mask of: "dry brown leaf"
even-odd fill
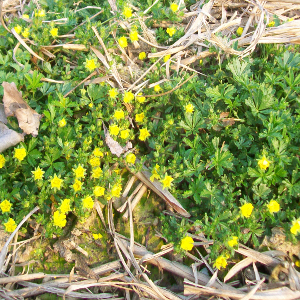
[[[19,126],[26,134],[30,134],[34,137],[38,135],[38,131],[40,122],[42,116],[34,110],[23,100],[21,92],[18,91],[16,86],[14,82],[10,83],[6,82],[3,82],[2,85],[4,89],[4,93],[3,100],[4,105],[5,113],[7,117],[11,116],[15,116],[18,120]]]
[[[16,132],[16,131],[9,129],[6,125],[1,122],[0,123],[0,153],[4,151],[10,147],[14,146],[20,142],[24,140],[24,136],[21,134]]]

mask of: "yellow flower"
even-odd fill
[[[81,190],[82,190],[82,182],[76,179],[75,180],[75,181],[73,185],[72,186],[75,192],[77,192]]]
[[[124,119],[124,111],[122,110],[116,110],[114,114],[114,118],[118,119],[116,120]]]
[[[159,85],[155,85],[154,87],[154,91],[157,92],[158,92],[162,89],[161,88]]]
[[[22,34],[24,38],[28,38],[30,34],[29,29],[30,28],[25,28],[23,32],[22,33]]]
[[[117,90],[114,88],[113,88],[109,90],[109,94],[110,98],[116,98],[116,97],[118,94]]]
[[[99,167],[95,168],[92,170],[92,178],[100,178],[100,177],[103,172],[101,168]]]
[[[233,247],[237,245],[238,245],[238,237],[236,236],[232,236],[232,238],[228,241],[228,245],[231,247]]]
[[[125,92],[124,95],[123,100],[125,103],[129,103],[132,102],[133,98],[134,100],[134,95],[133,93],[129,91],[130,92]]]
[[[44,171],[39,168],[41,167],[39,167],[34,170],[36,171],[31,171],[31,172],[34,176],[34,180],[39,180],[43,178],[43,174],[45,173]]]
[[[300,221],[298,218],[296,221],[295,219],[292,223],[292,227],[290,229],[291,233],[295,235],[297,235],[300,231]]]
[[[20,161],[21,161],[25,158],[27,154],[25,148],[18,148],[20,149],[15,149],[14,157]]]
[[[120,133],[121,138],[123,139],[127,139],[129,136],[130,130],[128,129],[124,130],[123,129]]]
[[[134,164],[136,159],[136,156],[132,153],[131,153],[127,155],[126,158],[126,162],[132,164]]]
[[[100,234],[92,234],[94,239],[97,240],[102,238],[103,236]]]
[[[265,154],[258,162],[258,164],[260,168],[260,169],[265,170],[269,167],[270,163],[270,162],[265,156]]]
[[[61,127],[67,126],[66,125],[66,121],[64,118],[62,119],[58,122],[58,126]]]
[[[170,9],[174,12],[176,12],[178,9],[178,5],[175,3],[173,3],[170,5]]]
[[[44,17],[45,15],[45,11],[43,10],[38,10],[38,12],[34,15],[37,15],[39,17]]]
[[[9,212],[10,212],[12,204],[7,200],[5,200],[1,202],[0,207],[2,211],[2,213]]]
[[[129,36],[132,42],[137,41],[138,41],[138,32],[136,31],[131,31]]]
[[[29,15],[28,14],[24,14],[23,13],[22,18],[27,19],[29,19]]]
[[[295,19],[293,18],[289,18],[288,21],[289,22],[293,21]]]
[[[22,26],[18,25],[14,27],[14,29],[17,34],[20,34],[22,30]]]
[[[243,32],[243,28],[241,27],[239,27],[236,32],[238,36],[241,36]]]
[[[119,45],[123,48],[124,48],[128,46],[127,39],[127,38],[123,36],[124,37],[119,38],[119,41],[118,39]]]
[[[94,70],[97,66],[96,67],[95,60],[93,59],[89,60],[86,60],[86,62],[85,67],[90,71]]]
[[[139,54],[139,58],[140,60],[144,60],[146,57],[146,53],[144,52],[140,52]]]
[[[100,165],[100,161],[99,157],[96,157],[92,156],[89,161],[90,165],[93,167],[99,167]]]
[[[170,176],[166,175],[164,179],[162,181],[161,179],[161,183],[163,184],[163,189],[171,187],[171,184],[174,179]]]
[[[115,123],[114,125],[110,125],[109,127],[109,131],[111,135],[117,136],[119,133],[120,129]]]
[[[136,100],[140,103],[144,103],[146,98],[143,96],[142,97],[142,93],[139,93],[137,97],[136,95]]]
[[[123,14],[126,19],[131,17],[132,15],[132,9],[129,7],[124,7]]]
[[[136,114],[135,118],[136,122],[143,122],[144,118],[144,112],[143,112],[139,114]]]
[[[296,266],[299,267],[300,267],[300,260],[297,260],[295,263]]]
[[[226,268],[227,264],[227,259],[222,255],[220,256],[216,259],[216,260],[214,264],[215,267],[220,270],[222,268],[220,267],[225,268]]]
[[[50,30],[50,34],[54,37],[57,37],[58,35],[58,28],[53,28]]]
[[[64,199],[60,206],[60,209],[61,213],[65,213],[64,214],[70,211],[71,210],[70,205],[70,199]]]
[[[193,104],[190,103],[186,105],[185,108],[186,113],[193,113],[194,109],[194,108]]]
[[[280,204],[276,201],[275,200],[271,200],[267,206],[269,210],[269,212],[273,214],[273,213],[277,213],[280,209]]]
[[[113,197],[115,197],[119,198],[122,190],[122,188],[121,184],[117,184],[113,186],[111,190],[111,193]]]
[[[60,190],[62,185],[63,181],[62,179],[58,178],[56,174],[54,174],[54,176],[51,180],[51,188],[58,188],[56,189]]]
[[[88,196],[82,200],[83,206],[83,208],[92,209],[94,205],[94,202],[91,196]]]
[[[148,132],[147,128],[142,128],[144,129],[140,129],[140,133],[139,138],[141,141],[145,141],[150,135],[149,130]]]
[[[176,30],[173,26],[172,28],[167,28],[166,32],[168,33],[171,38],[174,34],[175,34]]]
[[[166,55],[163,60],[165,61],[163,62],[167,62],[171,57],[171,55]]]
[[[274,27],[275,23],[275,21],[271,21],[270,23],[269,21],[268,27]]]
[[[10,219],[5,223],[4,222],[5,230],[8,232],[13,232],[16,228],[17,226],[15,222],[12,218],[8,218]]]
[[[93,102],[92,104],[91,102],[88,106],[91,108],[94,106]]]
[[[182,239],[181,240],[181,249],[189,251],[192,250],[192,249],[194,245],[194,241],[192,237],[188,236],[187,236]]]
[[[6,161],[4,156],[1,154],[0,155],[0,169],[4,167]]]
[[[55,226],[60,227],[64,227],[66,224],[66,215],[64,213],[60,213],[58,210],[54,212],[53,217],[53,221]]]
[[[95,185],[94,190],[93,192],[96,197],[99,197],[104,195],[105,189],[105,188],[100,186],[96,186]]]
[[[160,167],[158,164],[156,164],[152,171],[152,177],[151,175],[150,179],[153,183],[154,179],[158,179],[159,181],[160,177],[160,174],[159,176],[158,171]]]
[[[97,157],[103,157],[104,155],[102,151],[101,152],[100,148],[95,148],[93,152],[93,155]]]
[[[251,215],[254,207],[253,206],[251,203],[246,203],[240,207],[242,215],[247,218],[249,218]]]
[[[85,170],[80,164],[76,169],[72,169],[75,174],[76,178],[84,178],[85,174]]]

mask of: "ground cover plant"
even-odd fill
[[[0,222],[8,233],[13,232],[26,215],[39,205],[39,210],[34,216],[34,222],[40,226],[43,236],[52,245],[61,237],[66,236],[66,230],[75,219],[78,224],[85,224],[98,204],[110,225],[109,230],[92,224],[88,229],[94,242],[108,243],[114,233],[112,215],[120,216],[111,205],[121,199],[131,175],[147,169],[150,173],[149,180],[174,196],[191,217],[185,218],[175,213],[159,215],[158,229],[166,244],[171,243],[175,252],[181,257],[191,257],[189,251],[203,258],[196,248],[198,239],[205,238],[208,263],[225,276],[230,263],[237,259],[235,253],[241,243],[253,249],[261,246],[265,235],[271,235],[271,228],[280,227],[288,240],[296,244],[300,226],[299,203],[300,184],[299,167],[300,132],[299,104],[300,78],[298,45],[258,44],[254,53],[247,55],[248,48],[242,44],[245,24],[233,23],[229,36],[235,40],[229,53],[221,47],[230,37],[216,31],[215,44],[206,40],[199,46],[207,48],[206,54],[195,58],[189,67],[179,68],[180,62],[173,46],[187,34],[182,25],[185,12],[196,4],[191,1],[183,3],[165,1],[101,2],[76,3],[59,1],[28,2],[19,15],[8,15],[0,29],[0,82],[15,83],[25,102],[41,116],[38,134],[26,135],[24,141],[0,153]],[[277,26],[290,26],[298,21],[267,14],[262,20],[269,33]],[[7,126],[17,132],[22,133],[17,117],[9,117]],[[29,226],[21,228],[20,234],[28,237],[32,232]],[[39,248],[33,255],[40,258],[44,255],[45,249]],[[289,258],[298,265],[299,256],[295,253]],[[0,90],[1,98],[6,92],[4,83]],[[209,2],[200,4],[204,11]],[[242,53],[243,59],[232,54]]]

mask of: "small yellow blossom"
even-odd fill
[[[228,245],[231,247],[233,247],[237,245],[238,245],[238,237],[236,236],[232,236],[232,238],[228,241]]]
[[[159,168],[160,170],[160,166],[157,164],[156,164],[152,171],[152,177],[151,175],[150,179],[153,183],[154,179],[160,180],[158,179],[160,179],[160,175],[158,173]]]
[[[148,132],[147,128],[142,128],[144,129],[140,129],[140,133],[139,138],[141,141],[145,141],[150,135],[149,130]]]
[[[29,29],[30,28],[25,28],[23,32],[22,33],[22,34],[24,38],[28,38],[30,34]]]
[[[99,167],[100,165],[100,158],[98,157],[92,156],[89,160],[90,165],[94,168],[95,167]]]
[[[72,186],[75,192],[81,191],[82,189],[82,182],[76,179],[75,180],[75,181],[73,185]]]
[[[138,39],[138,32],[136,31],[131,31],[129,36],[132,42],[137,41],[138,41],[139,37]]]
[[[111,192],[112,196],[115,197],[119,198],[122,190],[122,188],[121,184],[116,184],[112,187]]]
[[[296,260],[298,261],[295,261],[295,265],[298,267],[300,267],[300,260]]]
[[[162,89],[161,88],[159,85],[155,85],[154,87],[154,91],[157,92],[158,92]]]
[[[63,212],[64,214],[69,212],[71,210],[70,203],[70,199],[64,199],[59,208],[62,214]]]
[[[66,217],[65,213],[62,213],[57,210],[57,211],[54,212],[53,217],[53,221],[55,226],[60,227],[64,227],[66,224]]]
[[[93,169],[92,172],[92,178],[100,178],[100,177],[103,172],[101,168],[99,167],[97,167]]]
[[[296,221],[295,219],[292,223],[292,227],[290,229],[291,233],[295,235],[297,235],[300,231],[300,221],[298,218]]]
[[[50,33],[52,36],[53,37],[57,37],[58,35],[58,28],[52,28],[50,31]]]
[[[174,180],[171,176],[167,175],[164,177],[165,178],[161,180],[161,182],[163,185],[163,189],[168,188],[172,187],[171,186],[172,181]]]
[[[5,198],[5,200],[1,202],[0,206],[2,213],[9,212],[10,212],[12,204],[7,200]]]
[[[14,29],[17,34],[20,34],[22,30],[22,26],[18,25],[14,27]]]
[[[126,19],[131,17],[132,15],[132,9],[130,7],[126,7],[125,5],[123,12],[123,14]]]
[[[117,136],[119,134],[120,128],[119,129],[118,125],[114,124],[115,125],[110,125],[109,128],[109,133],[114,136]]]
[[[227,264],[227,259],[222,255],[220,256],[216,259],[216,260],[214,264],[214,265],[219,271],[222,268],[226,268]]]
[[[293,21],[295,19],[293,18],[289,18],[288,21],[289,22]]]
[[[268,27],[274,27],[275,23],[275,21],[271,21],[270,23],[269,21]]]
[[[176,30],[173,26],[172,28],[167,28],[166,32],[168,33],[171,38],[174,34],[175,34]]]
[[[165,63],[171,58],[171,55],[167,55],[163,57],[165,58],[163,59]]]
[[[21,161],[25,158],[27,154],[25,148],[19,148],[15,149],[14,157],[20,161]]]
[[[89,105],[87,105],[91,108],[95,105],[93,103],[89,103]]]
[[[42,169],[41,170],[39,166],[34,170],[36,171],[31,171],[31,172],[34,176],[34,180],[41,180],[43,178],[43,174],[45,173]]]
[[[100,148],[95,148],[93,152],[93,155],[97,157],[103,157],[104,155],[102,151],[101,152]]]
[[[114,88],[113,88],[109,90],[109,94],[110,98],[114,98],[112,99],[116,98],[117,94],[118,96],[118,91]]]
[[[269,210],[269,212],[273,214],[273,213],[277,213],[280,209],[280,204],[275,200],[271,200],[267,206]]]
[[[170,5],[170,9],[174,12],[176,12],[178,9],[178,5],[175,3],[173,3]]]
[[[23,13],[22,18],[27,19],[29,19],[29,15],[28,14],[24,14]]]
[[[5,223],[4,222],[5,230],[8,232],[13,232],[16,228],[17,226],[15,222],[12,218],[8,218],[10,219]]]
[[[139,93],[137,97],[136,95],[136,100],[140,103],[144,103],[146,98],[141,94],[143,93]]]
[[[139,58],[140,60],[144,60],[146,57],[146,53],[144,52],[140,52],[139,54]]]
[[[0,155],[0,169],[4,167],[6,161],[5,157],[1,154]]]
[[[128,46],[127,39],[126,37],[122,36],[123,37],[119,38],[118,43],[119,41],[119,45],[123,48],[126,48]]]
[[[95,185],[94,190],[93,192],[96,197],[99,197],[104,195],[105,189],[105,188],[100,186],[96,186]]]
[[[66,121],[64,118],[62,119],[58,122],[58,126],[61,127],[67,126],[66,125]]]
[[[89,59],[91,60],[86,60],[86,62],[85,67],[90,71],[92,71],[97,67],[95,63],[95,59]]]
[[[241,27],[239,27],[236,32],[238,36],[241,36],[243,32],[243,28]]]
[[[186,105],[185,108],[186,113],[193,113],[194,109],[194,108],[193,104],[190,103]]]
[[[120,133],[120,137],[123,139],[127,139],[129,137],[130,131],[129,129],[124,129],[126,130],[122,130]]]
[[[136,114],[135,118],[136,122],[143,122],[145,115],[144,117],[144,112],[143,112],[139,114]]]
[[[188,236],[187,236],[182,239],[181,240],[181,249],[188,251],[192,250],[192,249],[194,245],[194,241],[192,237]]]
[[[126,157],[126,162],[132,164],[134,164],[136,160],[136,158],[135,154],[131,153],[129,153]]]
[[[94,205],[94,202],[91,196],[88,196],[82,200],[83,205],[83,209],[84,208],[92,209]]]
[[[114,118],[118,119],[116,120],[124,119],[124,115],[125,117],[124,112],[123,110],[116,110],[114,114]]]
[[[132,92],[128,91],[129,92],[125,92],[124,95],[123,100],[125,103],[129,103],[132,102],[133,98],[134,100],[134,94]]]
[[[85,174],[85,170],[80,164],[76,169],[72,169],[75,174],[76,178],[84,178]]]
[[[246,203],[240,207],[241,212],[244,217],[249,218],[251,215],[254,207],[253,206],[251,203]]]
[[[102,238],[103,236],[100,234],[92,234],[94,239],[97,240]]]
[[[43,10],[38,10],[38,12],[34,15],[37,15],[39,17],[43,17],[47,14],[45,14],[45,10],[41,9]]]
[[[265,154],[258,162],[258,164],[260,168],[260,169],[265,170],[269,167],[270,163],[270,162],[265,156]]]
[[[58,175],[54,174],[54,176],[51,180],[50,183],[51,181],[51,188],[58,188],[56,189],[60,190],[63,183],[63,180],[56,176]]]

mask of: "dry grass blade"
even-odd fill
[[[45,278],[43,277],[47,276],[47,275],[43,273],[33,273],[35,274],[30,274],[22,275],[12,276],[8,277],[0,278],[0,284],[15,283],[13,282],[24,281],[29,281],[31,280]]]
[[[224,282],[228,281],[230,279],[234,276],[240,271],[252,263],[256,261],[256,260],[250,257],[247,257],[236,264],[232,267],[226,275],[224,279]]]
[[[256,292],[260,286],[265,280],[265,278],[262,278],[253,288],[247,295],[242,298],[242,300],[248,300],[252,298],[252,297]]]

